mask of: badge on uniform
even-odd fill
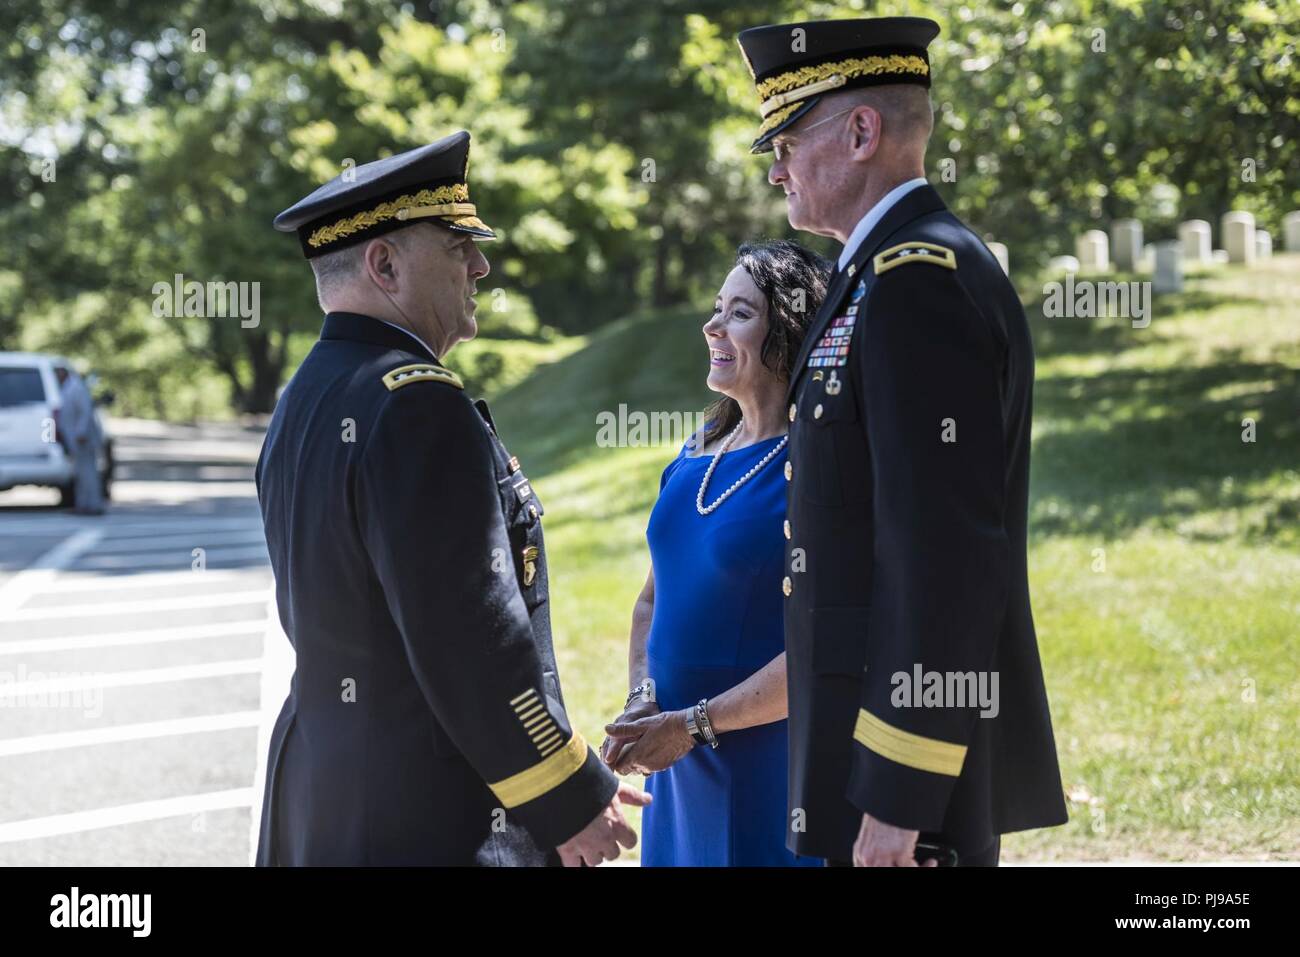
[[[522,555],[523,567],[524,571],[523,578],[523,585],[526,587],[531,587],[535,580],[537,571],[537,561],[540,553],[538,547],[534,546],[528,546],[523,550]]]
[[[842,367],[846,365],[858,310],[856,303],[865,295],[865,281],[856,286],[850,300],[854,305],[850,305],[843,314],[832,319],[829,326],[810,354],[807,364],[808,368]]]
[[[426,381],[434,381],[450,385],[458,389],[464,389],[463,382],[458,375],[439,365],[424,363],[402,365],[390,371],[383,376],[382,381],[390,392],[415,382]]]
[[[932,243],[920,241],[913,241],[900,244],[883,251],[874,257],[874,268],[877,276],[904,264],[925,263],[936,265],[952,270],[957,269],[954,251],[947,247]]]

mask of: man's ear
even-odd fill
[[[856,107],[850,117],[851,150],[854,159],[861,161],[871,159],[879,147],[883,130],[883,118],[879,110],[866,104]]]
[[[381,237],[368,242],[363,253],[363,268],[369,277],[384,289],[391,292],[396,291],[398,268],[396,257],[396,250],[393,244]]]

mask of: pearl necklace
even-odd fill
[[[784,448],[788,441],[788,435],[782,437],[781,441],[755,465],[735,482],[711,505],[705,506],[704,501],[707,486],[723,454],[727,452],[743,427],[742,419],[725,440],[714,456],[702,479],[697,495],[696,506],[698,512],[702,517],[710,514],[738,489],[756,474]]]

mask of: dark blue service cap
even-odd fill
[[[754,154],[771,150],[770,140],[813,108],[824,94],[839,90],[889,84],[917,84],[930,87],[930,71],[927,46],[939,33],[939,25],[930,19],[913,17],[887,17],[845,20],[816,21],[756,27],[741,32],[737,39],[759,95],[761,124],[751,150]]]
[[[495,234],[477,215],[476,207],[469,201],[467,170],[470,134],[463,130],[430,144],[350,169],[339,175],[275,217],[275,229],[298,234],[305,257],[311,259],[422,221],[426,221],[484,240],[496,238]]]

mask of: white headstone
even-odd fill
[[[1145,272],[1151,272],[1154,268],[1155,246],[1149,243],[1143,246],[1142,252],[1139,261],[1139,270]]]
[[[1098,230],[1089,230],[1076,240],[1076,252],[1081,272],[1106,272],[1109,268],[1109,257],[1108,238],[1105,232]]]
[[[1211,261],[1216,264],[1226,264],[1230,262],[1229,252],[1223,249],[1216,249],[1212,251],[1211,257]]]
[[[1059,256],[1051,259],[1048,265],[1049,271],[1055,274],[1077,274],[1080,269],[1080,264],[1078,259],[1073,256]]]
[[[1005,244],[998,242],[991,242],[986,245],[998,261],[1005,274],[1009,274],[1009,257],[1008,248]]]
[[[1287,251],[1294,252],[1300,252],[1300,211],[1292,211],[1284,216],[1283,220],[1284,238],[1284,246]]]
[[[1210,223],[1204,220],[1188,220],[1179,226],[1178,235],[1182,246],[1184,259],[1190,262],[1201,263],[1211,262],[1211,228]]]
[[[1256,245],[1255,232],[1255,221],[1252,213],[1240,211],[1225,213],[1222,219],[1222,234],[1224,246],[1228,253],[1230,262],[1248,264],[1254,262]]]
[[[1256,248],[1255,255],[1257,259],[1265,259],[1272,257],[1272,241],[1271,236],[1266,230],[1256,230]]]
[[[1117,269],[1131,272],[1137,270],[1143,246],[1143,227],[1137,219],[1121,219],[1111,224],[1110,233],[1110,241],[1113,248],[1114,261]]]
[[[1155,273],[1151,290],[1157,293],[1171,293],[1181,291],[1183,286],[1182,261],[1182,244],[1178,241],[1165,241],[1156,244],[1155,255]]]

